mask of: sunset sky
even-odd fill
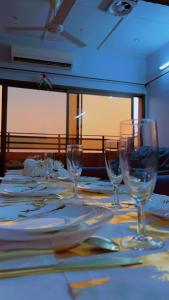
[[[66,134],[66,93],[26,89],[10,87],[8,91],[8,112],[7,131],[10,132],[35,133]],[[110,135],[115,136],[119,135],[119,124],[120,120],[131,118],[131,102],[129,98],[111,98],[106,96],[90,95],[83,95],[83,112],[85,112],[82,122],[83,126],[83,135]]]
[[[83,118],[83,134],[104,135],[119,136],[119,125],[121,120],[131,119],[131,102],[130,98],[113,98],[105,96],[91,95],[83,95],[83,109],[86,113]]]

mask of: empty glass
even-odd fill
[[[52,158],[54,158],[54,154],[51,152],[48,152],[44,153],[44,164],[43,169],[44,167],[44,175],[46,180],[47,178],[47,183],[50,184],[50,179],[52,178],[53,174],[54,159]]]
[[[134,237],[125,239],[123,241],[123,246],[129,248],[142,250],[143,249],[151,249],[158,248],[162,247],[163,243],[159,240],[150,236],[146,235],[145,229],[144,214],[144,207],[145,203],[149,200],[152,194],[156,182],[158,163],[158,141],[156,121],[149,119],[142,119],[140,120],[136,120],[122,121],[120,124],[120,162],[123,175],[123,179],[128,188],[129,193],[132,198],[135,202],[137,209],[137,233]]]
[[[72,145],[67,145],[66,162],[67,160],[67,169],[72,179],[73,183],[73,192],[74,196],[77,196],[77,187],[80,175],[81,175],[82,169],[82,154],[83,150],[82,149],[82,145],[78,144],[70,144]]]
[[[114,191],[113,203],[113,207],[117,208],[121,208],[121,206],[119,200],[119,186],[122,180],[122,175],[119,160],[119,149],[118,151],[119,144],[119,140],[115,139],[113,139],[105,141],[104,153],[105,157],[105,163],[108,176],[112,184]]]

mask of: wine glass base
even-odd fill
[[[163,247],[164,243],[164,242],[156,238],[150,236],[144,235],[136,235],[136,236],[123,239],[121,244],[124,248],[136,250],[148,250],[159,249]]]

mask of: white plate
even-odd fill
[[[44,247],[51,248],[55,248],[55,250],[62,250],[71,247],[76,244],[85,239],[97,231],[104,223],[112,218],[112,212],[105,208],[101,207],[97,207],[93,205],[81,204],[69,203],[64,205],[59,209],[53,210],[50,212],[39,215],[40,216],[24,219],[19,219],[12,222],[0,222],[0,239],[8,241],[16,241],[19,243],[15,247],[23,247],[25,241],[29,242],[32,241],[31,247],[38,248],[38,242],[44,241]]]
[[[153,194],[151,198],[152,199],[148,201],[145,207],[145,212],[146,212],[162,217],[169,219],[169,197],[164,195]]]
[[[82,176],[80,176],[79,181],[80,182],[94,182],[100,180],[100,178],[96,177]],[[71,181],[73,180],[69,177],[58,177],[56,178],[60,180],[63,181],[61,180],[66,181]]]
[[[62,192],[67,189],[64,187],[46,187],[46,186],[42,184],[34,185],[21,185],[23,186],[8,184],[1,184],[0,187],[0,196],[13,197],[42,197],[50,195],[54,195],[53,196],[57,195],[61,192]]]
[[[79,183],[78,188],[81,190],[89,192],[102,193],[113,193],[113,188],[111,183],[110,182],[98,181],[99,182],[95,182],[84,184],[80,184]],[[120,185],[119,190],[120,193],[127,193],[127,190],[125,185]]]
[[[10,221],[12,225],[15,221],[24,220],[28,218],[37,217],[43,214],[47,214],[58,208],[62,205],[62,204],[61,200],[56,203],[49,203],[45,201],[41,200],[35,200],[27,202],[28,201],[24,202],[19,200],[14,199],[13,201],[11,200],[8,201],[8,198],[4,199],[3,201],[1,198],[0,207],[0,223],[7,221],[10,225]]]
[[[36,179],[30,176],[27,176],[15,174],[11,174],[7,175],[9,174],[5,175],[2,179],[2,183],[3,182],[15,183],[20,182],[18,183],[23,182],[21,183],[35,182],[36,180]]]

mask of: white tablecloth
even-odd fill
[[[115,267],[110,269],[86,271],[80,271],[46,274],[5,279],[0,279],[0,299],[5,300],[38,300],[36,299],[45,300],[67,300],[71,299],[88,300],[113,300],[140,300],[151,299],[155,300],[168,299],[169,295],[169,232],[165,231],[162,236],[165,240],[165,244],[163,248],[159,250],[150,251],[141,251],[125,250],[117,253],[107,252],[97,252],[97,255],[114,256],[143,257],[144,263],[130,267]],[[106,237],[115,238],[122,238],[129,235],[133,235],[133,231],[129,226],[135,224],[135,208],[130,208],[116,212],[114,218],[99,231],[97,235],[102,235]],[[25,259],[10,260],[6,262],[0,262],[0,268],[6,268],[29,266],[50,264],[55,262],[61,258],[71,257],[86,256],[93,253],[90,248],[83,246],[79,246],[63,253],[64,254],[38,256]],[[169,221],[165,221],[152,216],[151,224],[156,224],[153,222],[161,222],[161,228],[163,228],[163,222],[169,225]],[[104,196],[92,195],[93,199],[100,201],[99,198]],[[102,201],[111,201],[107,198]]]

